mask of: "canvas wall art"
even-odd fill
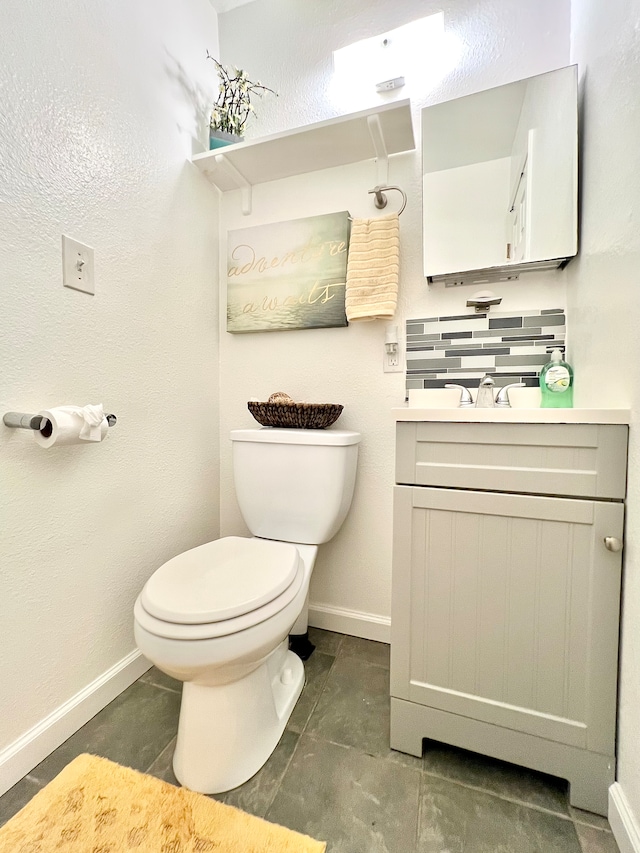
[[[227,331],[232,333],[337,327],[346,326],[345,289],[350,219],[347,211],[229,231],[227,247]]]

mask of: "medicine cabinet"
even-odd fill
[[[423,197],[423,225],[424,269],[428,281],[460,284],[513,279],[523,271],[562,267],[577,251],[577,66],[570,66],[422,109]]]

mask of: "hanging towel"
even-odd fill
[[[386,216],[368,219],[357,219],[352,222],[348,259],[346,283],[345,306],[348,321],[382,319],[391,319],[396,309],[399,271],[399,230],[398,213]]]

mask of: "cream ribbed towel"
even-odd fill
[[[353,221],[351,230],[347,269],[345,303],[347,321],[381,319],[392,319],[396,308],[399,272],[399,232],[398,213],[370,219],[357,219]]]

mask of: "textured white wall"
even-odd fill
[[[331,607],[388,616],[390,611],[391,515],[394,451],[394,427],[389,410],[404,400],[404,375],[381,373],[385,323],[352,324],[348,329],[299,331],[233,336],[221,329],[221,533],[245,532],[233,495],[229,429],[255,425],[245,407],[251,395],[263,399],[272,391],[285,390],[297,399],[344,403],[346,408],[337,426],[359,430],[363,435],[357,485],[352,510],[337,538],[321,548],[312,583],[311,601]],[[258,119],[249,133],[259,135],[327,118],[337,112],[329,97],[332,50],[398,26],[443,7],[417,0],[299,3],[292,0],[257,0],[220,16],[221,58],[245,69],[249,75],[276,89],[281,97],[258,104]],[[462,45],[459,64],[435,89],[414,100],[414,128],[418,134],[420,106],[569,64],[569,0],[523,3],[518,0],[460,0],[445,5],[445,27]],[[253,214],[243,218],[237,193],[225,196],[221,217],[221,253],[227,229],[347,209],[357,217],[377,214],[366,191],[377,183],[375,165],[370,162],[260,185],[254,189]],[[460,313],[469,294],[468,289],[428,289],[422,273],[421,171],[419,151],[391,158],[389,180],[407,190],[409,202],[401,220],[401,292],[397,323],[405,318]],[[504,295],[504,310],[564,306],[564,273],[524,276],[520,282],[496,289]],[[375,93],[368,102],[353,106],[356,110],[376,103]],[[399,200],[390,192],[390,206],[395,208]]]
[[[248,130],[247,136],[257,136],[322,120],[344,112],[331,90],[332,68],[332,51],[444,10],[445,27],[461,48],[460,63],[429,94],[429,102],[434,103],[543,72],[567,63],[569,51],[570,0],[449,0],[443,3],[432,0],[326,0],[314,3],[301,3],[296,0],[256,0],[219,16],[222,61],[242,67],[251,76],[280,93],[278,99],[269,98],[257,103],[260,118]],[[352,109],[363,109],[380,102],[380,96],[372,90],[369,100]],[[406,89],[399,92],[399,97],[406,97]]]
[[[26,432],[0,428],[1,533],[0,538],[0,683],[0,750],[134,649],[131,607],[144,581],[160,563],[180,551],[217,536],[218,530],[217,347],[217,199],[211,188],[187,161],[206,90],[216,86],[204,51],[217,48],[217,18],[207,0],[114,0],[108,3],[73,0],[47,4],[26,0],[8,0],[0,5],[2,120],[0,124],[0,276],[2,299],[0,410],[32,411],[56,404],[101,402],[120,419],[105,444],[42,450]],[[96,296],[61,287],[61,232],[66,232],[95,247]]]
[[[640,822],[640,736],[637,717],[640,704],[640,447],[638,428],[640,405],[640,356],[638,340],[640,317],[640,290],[637,279],[640,268],[640,99],[638,85],[638,57],[640,53],[640,1],[620,0],[604,8],[597,0],[572,0],[572,61],[579,62],[583,99],[582,126],[582,219],[580,256],[567,270],[573,358],[576,375],[576,405],[632,406],[627,509],[620,688],[618,779],[633,810],[637,826]]]

